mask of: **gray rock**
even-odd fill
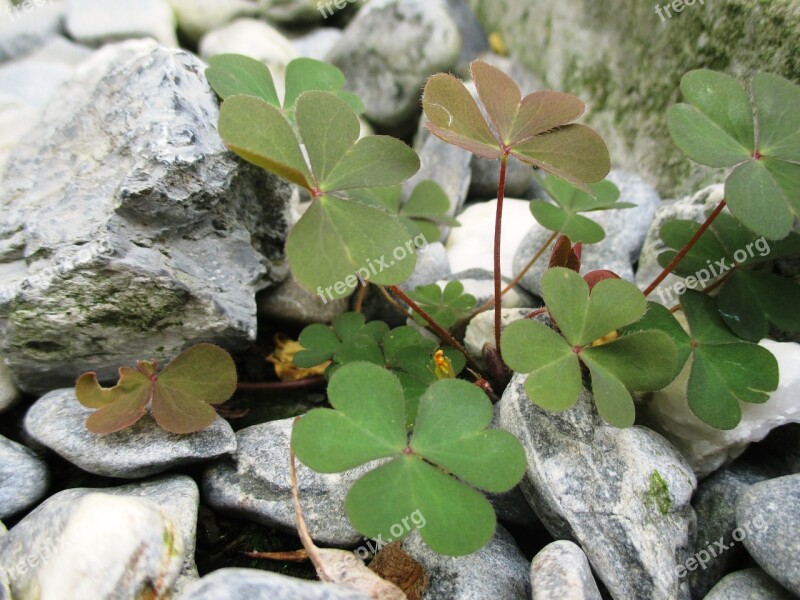
[[[58,34],[62,26],[64,11],[63,2],[40,0],[34,0],[27,6],[14,6],[9,1],[5,0],[0,6],[0,62],[10,60],[27,54]]]
[[[228,23],[238,17],[256,16],[261,12],[259,7],[254,3],[248,0],[168,0],[176,16],[178,29],[190,41],[197,42],[203,35]]]
[[[531,575],[532,599],[537,600],[602,600],[586,556],[579,546],[569,541],[557,541],[548,545],[535,556],[531,565]]]
[[[299,284],[291,275],[287,280],[275,287],[261,293],[258,298],[258,309],[261,316],[270,319],[288,320],[304,324],[319,323],[329,323],[337,317],[348,310],[348,299],[330,300],[308,291]]]
[[[713,209],[724,196],[724,187],[720,185],[713,185],[703,189],[692,196],[688,196],[680,199],[664,201],[657,207],[639,257],[639,262],[636,274],[636,283],[643,290],[661,273],[662,269],[657,260],[659,254],[668,249],[666,245],[661,241],[660,234],[661,229],[666,223],[676,220],[691,220],[699,222],[704,221],[706,212]],[[670,274],[664,281],[649,297],[653,300],[659,299],[663,303],[668,304],[671,300],[667,292],[674,284],[682,279]]]
[[[743,533],[743,542],[749,553],[769,575],[785,588],[800,597],[800,563],[797,559],[800,554],[800,475],[791,475],[755,484],[742,493],[736,505],[736,524]]]
[[[446,250],[441,242],[436,242],[428,245],[417,253],[417,262],[413,273],[400,287],[404,290],[409,291],[413,291],[416,287],[431,284],[449,277],[451,273]]]
[[[419,152],[421,167],[419,171],[403,185],[404,196],[408,198],[419,183],[431,179],[440,185],[450,201],[450,207],[446,214],[452,217],[460,213],[464,205],[469,187],[471,178],[470,166],[472,155],[466,151],[453,145],[444,142],[434,136],[428,136]],[[443,239],[447,239],[449,228],[443,228]]]
[[[692,470],[678,452],[656,433],[638,426],[620,430],[605,424],[598,415],[590,394],[584,391],[575,407],[563,413],[550,413],[534,405],[527,396],[523,387],[525,376],[516,374],[499,402],[499,425],[518,437],[526,451],[528,468],[520,486],[542,522],[556,539],[570,539],[582,546],[593,568],[614,598],[649,598],[655,600],[681,600],[689,598],[688,584],[680,581],[675,572],[675,566],[685,563],[695,523],[695,514],[689,502],[697,482]]]
[[[82,406],[75,396],[73,387],[54,391],[40,398],[29,410],[24,419],[24,430],[35,442],[50,449],[85,471],[101,476],[132,479],[145,477],[166,471],[177,466],[205,461],[236,451],[236,438],[227,421],[218,417],[210,427],[192,434],[182,435],[172,434],[159,427],[149,413],[128,429],[102,436],[89,432],[85,425],[86,418],[94,411]]]
[[[306,34],[296,37],[291,40],[299,55],[305,57],[314,59],[324,61],[330,51],[343,35],[342,30],[334,27],[323,27],[314,30]]]
[[[285,68],[291,60],[299,56],[298,52],[289,40],[279,31],[264,21],[248,18],[240,18],[208,33],[201,40],[199,46],[199,53],[202,58],[206,59],[217,54],[230,53],[242,54],[263,62],[271,68],[276,85],[282,89]]]
[[[17,599],[36,598],[47,600],[87,598],[102,600],[126,598],[165,598],[177,578],[183,561],[182,539],[170,517],[153,502],[143,498],[123,497],[102,493],[88,493],[72,503],[57,496],[45,502],[21,521],[7,534],[0,539],[0,563],[7,566],[11,594]]]
[[[502,526],[498,525],[495,535],[489,543],[477,552],[463,557],[453,557],[441,555],[434,552],[424,543],[418,532],[412,533],[402,544],[403,550],[422,565],[430,579],[430,583],[424,595],[425,598],[437,600],[522,600],[530,597],[529,563],[520,551],[512,537]]]
[[[0,95],[0,173],[2,173],[9,155],[14,148],[27,133],[33,129],[40,119],[41,111],[30,105],[17,95]]]
[[[152,38],[164,45],[174,47],[178,45],[175,31],[176,27],[174,14],[167,0],[105,0],[99,3],[94,0],[66,0],[66,30],[72,38],[86,45],[99,46],[103,44],[135,38]]]
[[[703,600],[791,600],[795,598],[779,585],[760,569],[753,568],[739,571],[730,574],[724,577]]]
[[[203,75],[204,64],[186,52],[165,49],[146,39],[104,48],[96,53],[60,91],[38,125],[11,154],[0,190],[5,203],[0,222],[0,349],[23,391],[43,392],[73,384],[79,372],[94,370],[102,380],[115,380],[118,367],[135,359],[153,358],[163,363],[196,341],[211,341],[233,350],[247,346],[256,334],[256,291],[287,276],[283,245],[289,221],[289,187],[263,171],[242,163],[226,150],[217,133],[218,103]]]
[[[736,565],[740,563],[745,554],[744,548],[733,540],[732,535],[737,526],[735,512],[736,503],[741,494],[752,485],[768,478],[763,472],[746,464],[735,463],[729,467],[719,470],[701,482],[692,502],[697,515],[697,530],[693,551],[689,553],[694,556],[703,551],[710,554],[709,547],[717,553],[719,546],[715,543],[721,541],[728,549],[706,562],[705,568],[689,571],[688,576],[693,598],[704,598],[720,579]]]
[[[0,537],[1,537],[6,534],[8,530],[7,529],[4,524],[0,520]]]
[[[203,477],[202,489],[205,501],[214,509],[234,514],[265,525],[278,527],[295,534],[295,517],[289,478],[289,448],[293,419],[284,419],[249,427],[236,433],[238,448],[232,458],[219,461],[208,468]],[[297,461],[298,489],[305,519],[312,537],[319,543],[338,546],[353,546],[363,538],[349,523],[344,510],[344,499],[352,484],[372,468],[372,464],[339,474],[319,474]]]
[[[14,381],[10,371],[0,356],[0,413],[15,405],[21,397],[21,395]]]
[[[177,600],[276,600],[280,599],[303,600],[368,600],[368,597],[350,588],[344,586],[300,580],[276,573],[252,569],[228,568],[215,571],[189,586],[178,596]]]
[[[46,463],[27,447],[10,440],[0,435],[0,518],[4,519],[30,508],[43,498],[49,485],[49,474]]]
[[[596,244],[585,246],[582,255],[582,273],[600,269],[608,269],[615,272],[623,279],[634,281],[633,265],[638,259],[654,214],[660,203],[660,199],[655,189],[637,175],[621,171],[613,170],[607,178],[620,188],[620,202],[629,202],[635,204],[635,208],[601,211],[588,215],[603,227],[606,233],[605,239]],[[516,276],[551,235],[551,232],[536,223],[520,244],[513,261]],[[536,263],[521,281],[521,286],[537,295],[541,293],[540,280],[547,266],[546,257]]]
[[[460,32],[463,42],[461,52],[458,59],[456,71],[462,76],[467,76],[469,63],[490,50],[487,35],[472,9],[465,0],[447,0],[448,9]]]
[[[444,0],[373,0],[361,10],[345,29],[344,34],[328,55],[328,60],[343,70],[347,78],[349,88],[358,93],[364,101],[367,119],[380,128],[394,130],[404,130],[414,121],[419,109],[419,96],[426,77],[438,72],[446,71],[456,63],[461,47],[461,39],[458,29],[449,14]]]

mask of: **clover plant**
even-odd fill
[[[367,323],[362,313],[348,312],[335,319],[331,327],[320,324],[313,324],[305,328],[301,334],[299,340],[304,349],[295,355],[294,362],[297,367],[309,368],[332,360],[324,375],[329,379],[341,366],[354,362],[368,362],[384,367],[396,374],[402,385],[406,402],[406,415],[412,425],[420,397],[427,387],[438,379],[436,362],[434,356],[439,348],[437,343],[423,336],[414,328],[403,326],[390,330],[389,326],[381,320]],[[451,348],[442,348],[443,353],[448,360],[454,376],[463,370],[465,363],[464,355]]]
[[[350,102],[339,97],[342,78],[330,76],[329,68],[318,67],[315,62],[304,61],[287,70],[286,97],[282,110],[271,92],[274,87],[268,70],[253,66],[242,69],[242,60],[228,57],[211,62],[209,73],[217,91],[224,99],[220,110],[219,133],[227,147],[245,159],[309,191],[313,202],[292,229],[286,247],[287,257],[297,280],[305,287],[333,299],[349,296],[358,284],[355,272],[365,271],[376,284],[392,285],[403,281],[412,273],[417,257],[409,246],[410,237],[405,225],[387,211],[357,202],[347,195],[347,191],[395,185],[404,182],[420,168],[419,159],[414,151],[399,140],[386,136],[369,136],[359,139],[360,124]],[[376,259],[383,266],[379,269],[369,269]],[[398,258],[397,248],[409,249]]]
[[[540,199],[533,200],[530,204],[531,213],[540,225],[547,229],[568,237],[572,242],[595,243],[602,241],[606,236],[602,226],[580,213],[614,209],[634,208],[635,204],[619,201],[620,191],[610,180],[588,185],[590,194],[567,182],[556,177],[549,177],[539,180],[544,190],[553,201],[553,203]]]
[[[132,426],[144,416],[147,406],[151,407],[154,419],[165,430],[178,434],[193,433],[211,425],[218,415],[212,406],[227,401],[236,390],[237,380],[236,368],[229,354],[217,346],[205,343],[196,345],[183,352],[159,372],[156,361],[138,361],[137,368],[123,367],[119,368],[119,382],[112,388],[101,387],[94,372],[82,374],[76,384],[75,392],[80,404],[97,410],[88,417],[86,424],[88,430],[100,434],[112,433]]]
[[[632,393],[661,390],[688,367],[688,405],[701,420],[724,430],[739,423],[742,402],[764,402],[778,383],[777,360],[754,342],[765,334],[770,323],[794,331],[800,324],[784,305],[798,300],[797,285],[756,268],[766,257],[752,254],[740,261],[735,251],[765,236],[773,241],[769,259],[798,253],[798,236],[789,232],[799,207],[796,189],[800,179],[800,119],[788,108],[799,102],[798,86],[773,75],[756,75],[748,92],[727,76],[702,70],[687,74],[681,86],[686,102],[668,112],[669,129],[677,145],[698,163],[727,168],[726,197],[701,224],[675,221],[662,229],[669,250],[659,257],[664,270],[642,291],[606,269],[579,275],[583,245],[601,241],[606,233],[583,213],[628,207],[613,184],[603,181],[611,168],[607,145],[592,128],[575,122],[585,111],[584,103],[572,95],[543,90],[524,97],[513,80],[490,64],[476,60],[471,66],[477,101],[457,77],[437,73],[426,82],[422,103],[429,131],[441,139],[500,165],[495,236],[495,372],[510,368],[527,375],[524,386],[532,402],[558,412],[573,407],[585,386],[592,390],[599,415],[613,426],[628,427],[636,420]],[[449,330],[481,310],[458,282],[420,287],[407,294],[397,286],[411,275],[416,259],[413,251],[365,279],[388,287],[443,343],[433,342],[412,327],[391,328],[348,312],[329,325],[311,325],[302,332],[295,365],[310,368],[327,362],[329,408],[314,409],[296,422],[291,443],[299,459],[314,470],[333,474],[375,461],[375,468],[356,482],[346,497],[346,509],[352,524],[365,535],[390,540],[393,525],[419,510],[426,518],[420,536],[438,553],[460,555],[476,551],[492,537],[496,517],[482,492],[502,492],[516,485],[525,470],[524,450],[509,433],[492,429],[491,385]],[[335,289],[331,297],[347,297],[362,281],[355,277],[373,260],[382,259],[421,233],[428,242],[441,238],[440,227],[457,225],[447,214],[451,202],[434,182],[420,182],[404,204],[401,185],[419,169],[419,157],[402,142],[385,136],[359,137],[360,100],[344,90],[344,78],[336,68],[304,58],[288,65],[285,98],[281,102],[268,69],[256,61],[227,54],[210,60],[209,80],[222,99],[219,128],[224,144],[243,158],[310,192],[312,202],[288,236],[287,255],[297,281],[312,291]],[[553,236],[536,259],[555,241],[541,289],[545,306],[500,333],[500,239],[507,164],[511,157],[547,174],[542,184],[552,202],[533,200],[530,212]],[[671,272],[688,279],[714,261],[731,260],[738,262],[729,274],[718,273],[704,293],[690,290],[672,307],[646,299]],[[468,360],[474,383],[459,379]],[[685,312],[688,333],[672,313]]]
[[[464,285],[458,281],[449,281],[443,289],[437,284],[419,286],[408,295],[443,327],[450,329],[470,315],[475,308],[477,300],[470,294],[464,293]],[[417,314],[414,314],[414,320],[421,325],[425,325],[425,321]]]
[[[340,368],[329,381],[328,394],[332,409],[323,408],[310,411],[295,424],[291,444],[299,460],[318,472],[337,473],[382,459],[382,463],[358,480],[346,495],[345,507],[349,520],[363,535],[389,542],[406,537],[408,530],[396,536],[392,527],[419,511],[426,524],[418,530],[423,540],[436,552],[455,556],[468,554],[483,547],[495,533],[496,519],[492,506],[479,490],[498,493],[509,490],[519,482],[525,470],[525,457],[520,442],[508,432],[488,428],[493,418],[492,403],[479,388],[463,380],[445,379],[432,384],[421,397],[413,430],[409,436],[403,386],[396,376],[380,366],[368,363],[351,363]]]
[[[588,184],[600,182],[610,172],[610,160],[606,144],[598,134],[588,126],[573,122],[585,112],[585,105],[576,96],[552,91],[538,91],[523,97],[517,84],[505,73],[483,61],[472,62],[470,69],[479,97],[488,116],[487,120],[478,104],[461,81],[452,75],[438,73],[429,79],[423,92],[423,108],[428,120],[427,127],[430,132],[444,141],[463,148],[484,159],[500,161],[494,251],[495,340],[497,352],[501,351],[500,336],[502,281],[500,270],[500,241],[507,163],[509,156],[541,169],[588,192]]]
[[[731,169],[725,181],[725,196],[732,214],[745,226],[758,234],[775,240],[785,238],[791,230],[794,219],[800,215],[800,197],[797,192],[800,181],[800,114],[791,108],[800,104],[800,86],[776,75],[758,73],[746,89],[730,76],[708,70],[697,70],[688,73],[682,78],[681,87],[686,103],[673,106],[668,112],[668,127],[673,139],[680,149],[696,162],[710,166]]]
[[[571,408],[579,398],[583,385],[581,365],[587,367],[591,376],[592,390],[599,413],[609,423],[618,427],[633,425],[636,409],[629,391],[654,391],[665,387],[676,375],[677,347],[669,336],[659,330],[644,330],[618,335],[617,330],[641,320],[648,308],[644,296],[633,284],[619,279],[607,279],[599,282],[592,289],[580,275],[569,269],[558,267],[547,270],[542,279],[542,296],[560,334],[542,323],[531,320],[516,321],[507,326],[502,339],[504,357],[509,367],[519,372],[529,373],[524,385],[530,399],[535,403],[550,410],[561,411]]]

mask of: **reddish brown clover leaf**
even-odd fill
[[[110,388],[101,387],[94,372],[85,373],[78,379],[75,390],[77,398],[84,407],[99,409],[87,418],[87,430],[99,434],[107,434],[122,430],[136,423],[144,414],[149,403],[156,422],[165,430],[178,434],[194,433],[212,424],[218,415],[212,406],[226,401],[233,395],[237,384],[236,368],[230,354],[215,345],[204,343],[193,346],[182,353],[160,372],[155,361],[139,361],[136,368],[120,367],[118,384]]]
[[[587,191],[587,184],[601,181],[610,171],[610,161],[607,147],[601,137],[589,126],[572,123],[585,111],[585,105],[574,95],[551,91],[538,91],[523,98],[518,85],[503,72],[483,61],[474,61],[470,68],[480,99],[489,117],[488,123],[478,105],[461,81],[452,75],[436,74],[427,81],[423,98],[423,107],[429,120],[427,127],[433,134],[449,143],[463,148],[479,156],[492,160],[512,156],[525,163],[538,167]]]

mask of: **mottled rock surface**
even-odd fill
[[[8,518],[35,505],[46,493],[50,480],[47,466],[44,461],[28,448],[0,435],[0,519]]]
[[[423,541],[418,532],[413,533],[403,542],[402,549],[422,565],[430,579],[429,586],[423,598],[447,600],[527,600],[530,596],[529,563],[522,554],[513,538],[502,526],[498,525],[495,535],[486,546],[471,555],[460,557],[443,556],[432,551]]]
[[[760,569],[754,568],[735,572],[725,576],[703,600],[793,600],[794,596],[779,585]]]
[[[143,40],[105,47],[84,63],[47,108],[40,123],[11,154],[0,190],[5,203],[0,218],[0,337],[4,355],[22,390],[41,393],[72,384],[81,372],[94,369],[102,380],[114,380],[118,367],[134,359],[155,358],[162,364],[196,341],[214,341],[230,349],[241,348],[256,336],[256,291],[287,276],[282,246],[288,226],[288,188],[266,173],[239,161],[225,149],[217,133],[218,102],[203,76],[204,65],[192,55]]]
[[[796,596],[800,596],[800,563],[797,558],[800,554],[800,475],[792,475],[758,483],[748,488],[740,497],[736,506],[736,518],[737,526],[746,532],[743,542],[749,553],[772,578]]]
[[[570,541],[557,541],[548,545],[535,556],[531,565],[531,584],[534,600],[602,600],[593,576],[587,559],[580,547]]]

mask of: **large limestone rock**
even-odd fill
[[[737,76],[756,70],[770,71],[800,82],[800,68],[796,59],[800,50],[800,0],[724,0],[685,2],[682,11],[662,20],[656,12],[670,1],[648,2],[637,0],[605,0],[597,3],[584,0],[469,0],[487,32],[500,32],[513,56],[539,76],[548,87],[578,94],[590,104],[588,119],[608,139],[612,158],[619,167],[642,173],[656,185],[664,198],[692,192],[713,181],[715,171],[693,164],[670,142],[665,119],[666,109],[680,98],[679,83],[684,72],[696,68],[722,69]]]
[[[171,359],[185,347],[200,340],[214,341],[232,350],[245,345],[256,335],[256,291],[287,276],[282,247],[288,225],[288,187],[264,172],[241,162],[225,149],[217,133],[218,102],[203,76],[203,63],[186,52],[167,49],[147,40],[108,46],[80,66],[46,110],[41,122],[11,154],[0,190],[0,346],[22,390],[38,393],[73,384],[78,373],[95,369],[102,379],[113,379],[119,366],[143,358]]]

